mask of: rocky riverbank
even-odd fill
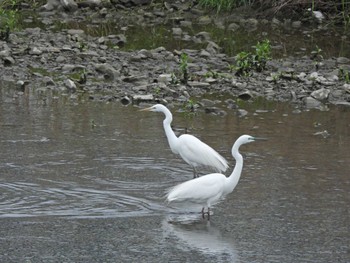
[[[267,61],[267,70],[261,72],[254,72],[249,76],[237,76],[234,68],[228,65],[235,65],[235,58],[222,53],[218,44],[213,41],[207,31],[193,36],[183,33],[183,28],[191,27],[195,23],[207,23],[216,22],[218,26],[243,27],[252,30],[262,21],[250,18],[226,16],[224,22],[215,15],[215,19],[196,6],[192,7],[191,3],[167,4],[151,7],[147,6],[131,7],[118,3],[115,7],[83,5],[74,8],[74,12],[67,13],[42,7],[36,18],[48,27],[27,28],[12,32],[6,40],[0,41],[0,72],[3,83],[9,83],[17,86],[19,95],[26,89],[31,89],[37,92],[48,92],[69,95],[73,100],[86,93],[93,100],[119,101],[124,104],[146,102],[185,103],[197,96],[208,94],[225,94],[233,98],[226,101],[229,106],[235,107],[235,98],[250,99],[257,97],[264,97],[270,100],[289,101],[310,108],[323,107],[327,104],[350,106],[350,84],[341,75],[350,72],[350,59],[343,57],[320,59],[310,56],[299,58],[289,57]],[[128,29],[128,24],[141,25],[147,30],[147,24],[160,24],[167,20],[173,21],[172,34],[180,38],[190,38],[190,41],[199,41],[206,47],[199,49],[168,50],[162,46],[149,50],[122,51],[118,49],[127,41],[124,34],[99,36],[95,37],[80,29],[52,30],[51,26],[57,20],[101,22],[113,18]],[[187,82],[181,81],[181,57],[183,53],[187,53],[186,67],[189,77]],[[277,19],[263,22],[283,26]],[[290,21],[290,26],[300,27],[301,21]]]

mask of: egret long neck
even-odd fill
[[[243,158],[241,154],[240,154],[238,150],[239,146],[235,145],[234,146],[232,150],[232,154],[234,158],[236,161],[235,167],[232,173],[228,178],[228,183],[226,187],[226,192],[229,193],[233,191],[233,190],[236,186],[237,185],[241,175],[243,166]]]
[[[177,154],[176,145],[178,139],[171,127],[172,117],[172,116],[171,112],[167,110],[164,113],[166,117],[163,122],[163,125],[168,142],[171,149],[173,153]]]

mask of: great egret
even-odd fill
[[[239,147],[244,144],[249,143],[262,138],[258,138],[247,135],[242,135],[237,139],[232,148],[232,155],[236,161],[235,167],[232,173],[229,177],[219,173],[214,173],[190,180],[173,187],[169,192],[166,199],[167,199],[168,203],[174,202],[202,205],[202,216],[204,219],[205,211],[207,207],[208,221],[210,216],[210,207],[218,202],[234,190],[240,178],[243,166],[243,158],[239,151]]]
[[[178,137],[175,134],[171,127],[172,115],[168,108],[161,104],[156,104],[156,105],[140,110],[143,111],[162,112],[165,116],[163,123],[163,125],[169,145],[173,153],[178,154],[182,157],[182,159],[192,167],[194,175],[194,178],[198,177],[196,166],[205,166],[212,167],[219,172],[227,171],[228,166],[227,162],[222,156],[209,146],[201,141],[197,138],[193,136],[188,134],[184,134]]]

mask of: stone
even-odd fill
[[[79,8],[85,8],[87,7],[92,9],[100,7],[102,2],[100,1],[102,0],[83,0],[85,1],[81,1],[77,3]]]
[[[29,54],[32,55],[41,55],[43,52],[37,47],[33,47],[29,50]]]
[[[203,105],[205,107],[211,107],[215,105],[215,101],[207,99],[203,99],[200,101],[201,105]]]
[[[236,23],[232,23],[228,25],[228,30],[235,31],[239,29],[241,27]]]
[[[321,102],[312,97],[305,97],[304,99],[303,97],[303,102],[307,109],[308,108],[317,108],[321,106],[322,104]]]
[[[159,75],[159,76],[157,80],[159,83],[163,83],[167,84],[171,83],[173,78],[172,74],[163,74]]]
[[[211,23],[212,21],[212,19],[208,16],[202,16],[198,19],[198,23],[202,25],[207,25]]]
[[[238,98],[242,99],[240,100],[244,100],[246,101],[252,99],[250,98],[254,98],[253,97],[252,93],[248,90],[247,90],[243,92],[238,95]]]
[[[209,53],[213,55],[214,54],[215,54],[219,53],[221,48],[214,42],[212,41],[208,41],[208,45],[207,45],[206,49]]]
[[[0,58],[3,58],[11,56],[10,55],[10,50],[6,49],[1,51],[0,52]]]
[[[327,100],[328,96],[330,92],[330,90],[328,89],[322,88],[312,92],[311,95],[314,98],[320,101]]]
[[[247,111],[243,109],[238,109],[237,111],[237,115],[240,117],[244,117],[244,116],[248,115],[248,111]]]
[[[258,24],[258,20],[254,18],[248,18],[250,19],[242,20],[241,21],[241,26],[243,26],[246,30],[250,31],[253,31],[257,29]]]
[[[124,106],[125,104],[125,106],[130,104],[131,102],[131,100],[128,96],[124,96],[124,97],[120,99],[120,101]]]
[[[338,57],[336,60],[338,64],[349,64],[350,63],[350,59],[345,57]]]
[[[45,76],[43,79],[44,82],[46,86],[55,86],[56,84],[52,78],[48,76]]]
[[[172,33],[173,35],[178,36],[182,34],[182,29],[180,28],[172,28]]]
[[[75,82],[69,79],[66,79],[64,82],[65,87],[69,90],[71,91],[75,91],[76,89],[77,88],[75,83],[73,83]]]
[[[77,35],[81,36],[85,34],[84,30],[78,29],[70,29],[66,32],[70,35]]]
[[[73,11],[77,10],[78,6],[75,2],[74,0],[48,0],[46,4],[42,6],[41,6],[40,10],[43,11],[52,11],[60,9],[64,9],[66,11]]]
[[[145,95],[135,95],[132,97],[133,101],[140,101],[138,102],[145,101],[153,101],[154,99],[153,95],[151,94],[147,94]]]
[[[106,80],[107,79],[112,80],[116,79],[119,75],[120,73],[109,64],[107,63],[103,63],[105,64],[95,64],[94,66],[96,71],[103,74]]]
[[[302,22],[300,21],[293,21],[292,23],[292,27],[295,28],[300,28],[302,24]]]
[[[5,67],[6,66],[11,66],[15,64],[15,62],[14,58],[10,57],[12,56],[8,56],[3,58],[2,59]]]

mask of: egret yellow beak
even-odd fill
[[[148,108],[141,109],[138,111],[151,111],[152,109],[152,107],[148,107]]]

